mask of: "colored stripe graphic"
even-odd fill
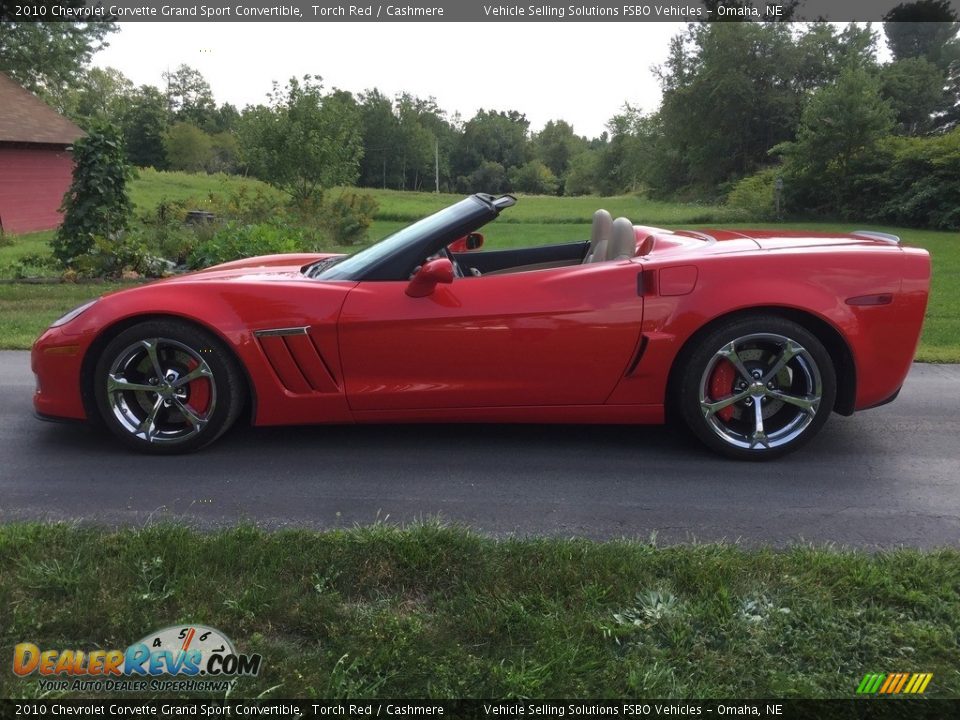
[[[894,673],[895,674],[889,674],[880,689],[878,694],[886,694],[895,682],[898,675]]]
[[[899,692],[907,680],[909,673],[898,673],[897,678],[890,687],[889,693],[892,695]]]
[[[866,673],[856,689],[856,694],[922,694],[932,679],[933,673]]]

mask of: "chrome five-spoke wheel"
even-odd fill
[[[105,349],[96,367],[94,393],[101,416],[112,431],[133,447],[150,452],[180,452],[199,448],[215,439],[232,424],[240,408],[239,377],[235,362],[219,341],[196,328],[172,321],[154,321],[133,327],[117,336]]]
[[[708,336],[692,354],[686,367],[681,392],[681,411],[687,423],[698,437],[710,446],[732,457],[759,458],[775,457],[798,447],[817,431],[832,410],[835,397],[835,374],[829,354],[819,340],[804,328],[782,318],[771,317],[740,320],[724,324]]]
[[[209,422],[216,407],[217,388],[211,368],[198,352],[176,340],[158,337],[138,340],[120,352],[112,364],[106,378],[108,403],[115,420],[133,436],[149,443],[168,443],[182,441],[200,433]]]

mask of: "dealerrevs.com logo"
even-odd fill
[[[239,654],[231,640],[214,628],[198,625],[171,626],[150,634],[125,649],[90,650],[64,649],[42,649],[34,643],[24,642],[14,647],[13,672],[21,678],[39,676],[42,690],[99,691],[222,691],[230,689],[238,676],[256,676],[261,668],[262,656],[258,654]]]

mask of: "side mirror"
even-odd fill
[[[424,297],[433,293],[437,284],[449,284],[453,282],[454,276],[453,266],[450,260],[446,258],[439,258],[423,264],[410,280],[405,292],[409,297]]]
[[[461,253],[478,249],[483,245],[484,237],[481,233],[474,232],[460,238],[449,244],[447,249],[452,253]]]

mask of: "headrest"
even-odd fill
[[[626,259],[634,257],[636,253],[636,238],[633,226],[631,221],[624,217],[619,217],[613,223],[611,238],[607,246],[606,253],[606,260]]]

